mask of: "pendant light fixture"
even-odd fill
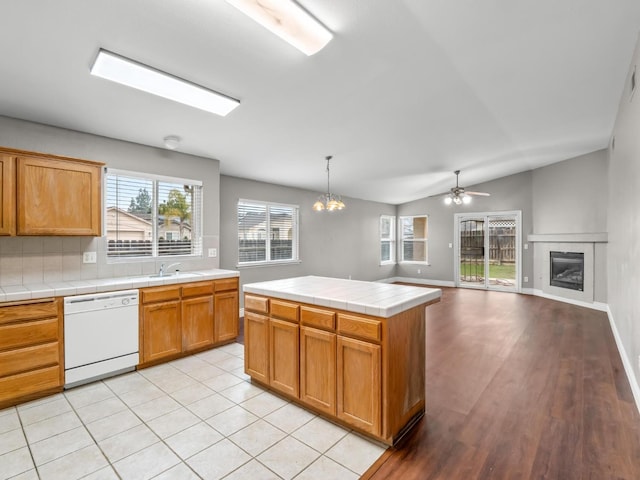
[[[340,196],[336,196],[330,193],[330,161],[332,158],[332,156],[327,156],[326,159],[327,164],[326,168],[327,174],[327,193],[319,197],[312,207],[314,211],[321,211],[325,210],[330,212],[343,209],[346,207]]]

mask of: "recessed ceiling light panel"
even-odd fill
[[[90,71],[92,75],[116,82],[149,93],[218,115],[225,116],[239,105],[240,101],[203,87],[121,56],[101,49]]]
[[[333,35],[328,29],[295,2],[290,0],[225,0],[261,25],[309,56],[318,52],[332,39]]]

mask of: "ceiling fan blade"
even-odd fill
[[[490,193],[482,192],[465,191],[465,194],[475,196],[490,196]]]

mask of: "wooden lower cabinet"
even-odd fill
[[[206,296],[184,299],[181,302],[182,327],[181,325],[182,337],[182,347],[184,351],[188,351],[201,349],[214,344],[214,299],[212,294]]]
[[[239,334],[238,280],[234,278],[204,281],[145,288],[141,289],[141,333],[140,337],[141,359],[141,368],[234,341]]]
[[[336,415],[336,334],[313,328],[300,326],[300,400],[330,415]]]
[[[337,337],[337,416],[342,420],[365,431],[379,436],[381,429],[381,347],[374,344],[341,336]]]
[[[14,302],[0,305],[0,409],[62,390],[64,382],[64,360],[62,342],[63,335],[62,300],[49,298],[24,302]]]
[[[297,398],[299,389],[299,343],[298,332],[299,328],[297,324],[286,321],[271,318],[269,321],[269,383],[272,388]]]
[[[266,384],[269,384],[269,317],[257,313],[245,311],[244,321],[245,351],[245,372],[253,378]]]
[[[174,300],[172,301],[143,305],[142,309],[143,331],[143,363],[150,362],[177,355],[182,352],[182,334],[180,301]]]
[[[239,306],[238,291],[237,290],[216,293],[214,302],[215,308],[215,342],[225,342],[234,340],[239,335],[239,320],[238,316]]]
[[[245,372],[254,380],[335,421],[390,445],[394,444],[424,413],[425,404],[424,373],[425,327],[425,303],[388,318],[377,317],[293,302],[288,300],[247,293],[245,297]]]

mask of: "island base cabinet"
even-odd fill
[[[244,329],[245,343],[245,372],[255,379],[265,384],[269,384],[269,317],[251,312],[245,312]]]
[[[377,345],[349,338],[338,336],[337,341],[337,417],[345,422],[374,435],[380,435],[381,431],[381,347]]]
[[[155,304],[144,305],[143,310],[143,327],[144,331],[143,350],[143,362],[151,362],[168,357],[180,354],[182,349],[182,341],[180,316],[181,312],[179,300]]]
[[[269,357],[270,361],[269,378],[269,383],[274,389],[294,397],[298,397],[299,385],[299,350],[298,325],[292,323],[271,318],[269,321]]]
[[[300,399],[309,405],[332,416],[336,416],[336,334],[312,328],[300,326]]]

